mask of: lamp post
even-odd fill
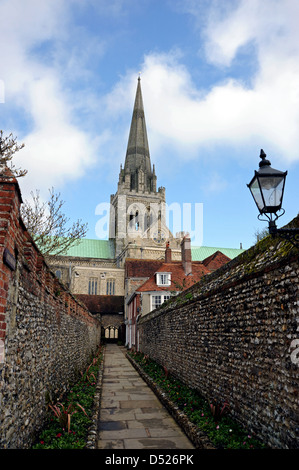
[[[285,213],[284,209],[282,207],[282,202],[284,193],[285,183],[287,172],[284,172],[271,168],[271,164],[269,160],[267,160],[265,152],[261,149],[260,156],[261,160],[259,164],[259,170],[255,172],[254,176],[248,186],[259,211],[258,219],[270,222],[269,223],[269,234],[273,236],[279,235],[283,238],[288,239],[294,246],[299,247],[299,229],[293,228],[286,228],[278,229],[276,225],[276,220]],[[260,218],[265,216],[267,219]]]

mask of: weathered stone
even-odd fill
[[[0,448],[10,449],[14,448],[21,449],[30,447],[37,431],[44,426],[48,403],[63,395],[78,377],[80,372],[86,369],[93,353],[95,353],[100,342],[100,323],[90,313],[87,308],[74,297],[58,280],[50,270],[20,219],[20,207],[21,201],[19,188],[16,180],[12,178],[3,186],[3,174],[0,178],[0,186],[10,194],[11,203],[0,217],[4,216],[9,220],[8,229],[4,231],[0,226],[0,251],[7,248],[16,260],[14,270],[4,264],[2,256],[0,259],[0,307],[1,311],[0,332],[1,341],[4,345],[5,355],[1,365],[0,402]]]
[[[167,368],[169,372],[209,399],[214,397],[220,402],[228,399],[233,413],[241,423],[271,447],[286,448],[296,448],[295,441],[299,442],[299,426],[298,395],[293,394],[294,389],[299,390],[299,365],[291,349],[292,341],[298,340],[298,313],[299,271],[297,251],[288,250],[287,255],[279,255],[279,244],[276,249],[263,251],[253,248],[186,291],[159,309],[139,319],[138,324],[140,350]],[[194,300],[192,304],[184,303],[186,292],[192,294]]]

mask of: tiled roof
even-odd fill
[[[164,260],[158,260],[136,259],[126,259],[125,266],[125,278],[146,278],[150,277],[153,273],[157,271],[164,262]]]
[[[161,267],[155,272],[166,272],[171,273],[171,285],[163,287],[157,285],[155,273],[140,287],[135,292],[161,291],[180,291],[189,287],[200,280],[203,276],[209,273],[209,270],[201,263],[192,263],[192,274],[187,276],[186,276],[181,262],[173,262],[169,263],[163,263]]]
[[[203,264],[207,267],[209,271],[214,271],[231,260],[229,258],[221,252],[219,251],[218,251],[213,254],[207,258],[203,260]]]

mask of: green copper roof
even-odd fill
[[[205,259],[213,254],[218,251],[222,252],[225,255],[231,259],[235,258],[236,257],[240,254],[246,250],[242,249],[226,248],[201,246],[202,247],[193,246],[192,248],[191,246],[192,260],[195,261],[201,261]]]
[[[110,240],[86,239],[81,239],[80,243],[79,243],[72,247],[67,250],[62,256],[70,256],[87,258],[110,259],[115,259],[115,253],[114,242]]]
[[[81,239],[80,243],[68,249],[62,256],[69,256],[86,258],[107,259],[115,259],[115,249],[114,242],[110,240],[88,239]],[[193,261],[201,261],[215,253],[217,251],[221,251],[225,255],[232,259],[245,251],[244,249],[224,248],[219,247],[193,246],[191,249]]]

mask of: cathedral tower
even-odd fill
[[[157,187],[157,178],[155,172],[155,168],[151,163],[140,79],[139,76],[137,87],[129,136],[124,167],[120,169],[117,193],[110,197],[111,206],[109,235],[110,239],[115,239],[116,256],[120,266],[127,257],[133,258],[156,259],[163,258],[165,250],[166,241],[171,241],[172,247],[179,252],[179,241],[175,240],[166,226],[165,202],[165,187]]]

